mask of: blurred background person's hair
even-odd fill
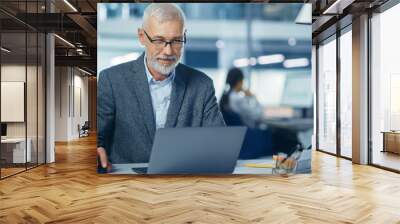
[[[220,107],[223,112],[221,113],[236,113],[244,124],[250,127],[256,127],[262,120],[264,115],[263,112],[264,109],[258,101],[255,95],[248,90],[243,87],[244,80],[244,76],[242,70],[238,68],[231,68],[227,74],[226,83],[226,88],[224,93],[220,101]],[[228,124],[229,126],[229,121],[226,121]]]
[[[243,82],[244,78],[244,76],[241,70],[237,68],[233,68],[228,71],[228,72],[224,94],[222,96],[220,102],[220,106],[222,109],[229,110],[229,95],[231,91],[236,87],[239,82]]]

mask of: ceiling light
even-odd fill
[[[257,64],[257,62],[256,58],[252,57],[249,59],[249,63],[252,67],[253,66]]]
[[[297,42],[295,38],[294,37],[290,37],[289,39],[288,37],[288,45],[293,47],[294,46],[295,46]]]
[[[0,47],[1,51],[3,51],[7,53],[10,53],[12,51],[4,47],[1,47],[1,49]]]
[[[284,55],[280,54],[271,54],[273,55],[269,55],[259,56],[257,59],[259,64],[263,65],[270,64],[281,63],[283,62],[285,58]]]
[[[303,67],[305,67],[309,65],[309,59],[307,58],[298,58],[294,59],[288,59],[283,62],[283,66],[286,68]]]
[[[92,75],[93,74],[85,70],[78,67],[78,71],[79,70],[84,73],[88,75]]]
[[[220,40],[217,40],[216,43],[216,47],[219,48],[223,48],[225,46],[224,41]]]
[[[249,59],[245,58],[242,58],[234,60],[233,64],[234,64],[235,67],[245,67],[249,65]]]
[[[70,42],[60,36],[56,34],[53,35],[71,47],[75,48],[75,45],[74,45]]]
[[[69,2],[67,1],[69,0],[64,0],[64,1],[73,11],[78,12],[78,10]]]
[[[354,2],[356,0],[337,0],[325,10],[324,11],[322,14],[326,15],[329,14],[342,14],[344,9],[346,8]]]
[[[296,25],[297,24],[301,24],[310,25],[312,24],[312,5],[311,3],[307,3],[303,5],[303,6],[299,12],[295,20]]]

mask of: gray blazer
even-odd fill
[[[145,72],[144,61],[144,53],[137,60],[114,66],[101,72],[99,76],[97,92],[97,145],[105,148],[111,163],[131,163],[148,162],[156,129],[155,121],[148,82]],[[174,81],[172,86],[171,99],[167,114],[167,118],[165,127],[190,127],[213,126],[225,126],[224,120],[217,104],[212,80],[208,76],[201,72],[185,65],[180,64],[176,67]]]

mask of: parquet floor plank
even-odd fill
[[[400,223],[400,175],[372,167],[352,164],[351,162],[318,152],[313,152],[312,174],[302,174],[289,177],[246,175],[224,176],[150,176],[104,175],[96,173],[95,154],[96,140],[93,136],[76,141],[56,144],[56,163],[42,166],[0,181],[0,223],[145,223],[298,223]]]

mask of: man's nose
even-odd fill
[[[173,51],[171,44],[172,43],[170,43],[166,45],[163,50],[163,53],[167,55],[172,55]]]

